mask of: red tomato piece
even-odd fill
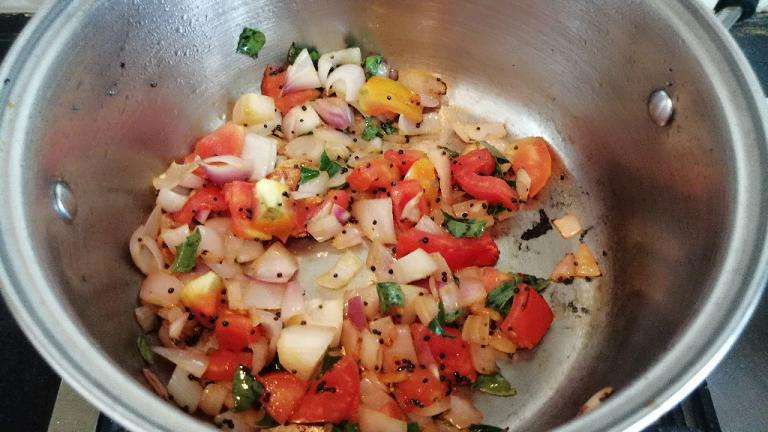
[[[414,229],[398,233],[396,248],[396,257],[400,258],[415,250],[420,248],[429,253],[437,252],[441,254],[451,269],[456,270],[472,266],[494,266],[499,258],[499,250],[493,238],[487,234],[477,238],[456,238],[448,234],[433,234]]]
[[[309,387],[309,391],[305,395],[291,419],[292,422],[301,423],[337,423],[357,417],[360,395],[360,377],[356,360],[350,355],[346,355],[318,380],[312,382]]]
[[[515,172],[522,168],[527,172],[531,179],[531,185],[529,191],[529,197],[535,196],[546,184],[551,174],[552,165],[550,152],[546,141],[540,137],[530,137],[515,142],[511,160],[512,166]]]
[[[238,366],[242,365],[250,368],[252,363],[252,353],[248,352],[225,350],[220,349],[213,352],[209,355],[209,364],[203,376],[204,379],[211,381],[231,381]]]
[[[277,214],[262,215],[259,211],[258,202],[253,192],[254,184],[242,181],[234,181],[224,185],[224,194],[229,208],[232,221],[232,230],[238,237],[249,239],[257,238],[264,240],[270,239],[273,234],[284,242],[296,227],[296,221],[292,202],[288,200],[288,205],[282,206]]]
[[[383,153],[384,158],[394,163],[401,173],[406,173],[417,160],[426,156],[424,152],[417,150],[406,150],[402,149],[396,150],[392,149]]]
[[[320,94],[319,90],[311,89],[304,90],[283,94],[282,90],[286,80],[286,72],[277,67],[269,66],[265,69],[261,87],[262,94],[272,97],[275,103],[276,108],[284,115],[293,107],[318,98]]]
[[[345,190],[337,190],[330,190],[326,195],[326,200],[342,207],[345,209],[349,210],[350,200],[350,194]]]
[[[317,198],[308,198],[295,201],[294,204],[295,226],[291,236],[296,237],[303,237],[307,235],[307,231],[306,230],[308,221],[316,214],[319,209],[322,202]]]
[[[458,157],[452,168],[453,178],[463,191],[476,199],[485,200],[492,204],[500,204],[509,210],[517,210],[517,194],[507,182],[502,179],[492,176],[496,165],[495,159],[487,149],[478,149]]]
[[[219,348],[236,351],[242,350],[249,347],[251,343],[256,342],[264,336],[261,326],[254,327],[249,317],[235,313],[230,311],[226,311],[219,315],[214,331],[218,344]]]
[[[347,178],[347,182],[352,189],[359,192],[366,192],[373,191],[377,189],[384,189],[389,190],[401,177],[399,169],[391,162],[383,158],[377,158],[354,169]]]
[[[308,383],[298,378],[290,372],[273,372],[257,378],[265,388],[265,393],[263,397],[263,403],[267,411],[271,417],[281,424],[285,424],[290,419],[306,392]]]
[[[411,332],[414,340],[420,340],[428,343],[431,354],[437,362],[440,375],[454,384],[468,384],[476,380],[477,374],[473,365],[469,345],[461,337],[460,331],[454,328],[444,327],[446,336],[440,336],[433,333],[421,323],[411,324]]]
[[[448,392],[448,387],[447,383],[436,378],[429,370],[418,368],[405,380],[395,385],[395,397],[398,403],[403,410],[408,413],[416,409],[429,406],[446,396]]]
[[[228,209],[226,198],[220,189],[216,187],[203,187],[190,196],[181,210],[171,215],[174,221],[179,224],[189,224],[194,218],[197,213],[205,210],[213,212],[222,212]]]
[[[548,331],[554,318],[552,311],[547,302],[535,289],[525,284],[518,285],[519,290],[515,296],[511,307],[507,316],[501,324],[500,329],[519,347],[531,349],[536,346]]]
[[[393,211],[396,224],[401,231],[412,227],[415,223],[408,220],[402,220],[402,214],[406,204],[423,191],[423,190],[418,180],[405,180],[397,183],[391,190],[391,196],[393,204]],[[428,205],[422,194],[422,199],[419,201],[418,206],[422,216],[428,212]]]
[[[227,155],[241,156],[245,135],[245,127],[229,122],[216,130],[198,140],[195,146],[194,153],[203,159],[214,156]]]

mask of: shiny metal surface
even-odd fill
[[[397,67],[416,66],[443,72],[452,102],[479,116],[507,122],[512,135],[543,135],[554,145],[562,173],[537,204],[500,228],[501,267],[544,275],[577,241],[564,241],[555,233],[524,243],[518,237],[536,218],[538,205],[555,218],[568,210],[593,227],[583,239],[599,256],[606,277],[587,283],[555,286],[549,293],[557,318],[551,332],[535,353],[525,353],[505,366],[504,373],[520,391],[514,399],[483,399],[487,422],[522,430],[637,430],[652,421],[701,381],[730,347],[752,312],[766,279],[766,228],[760,217],[768,212],[768,187],[762,173],[768,164],[765,119],[756,79],[736,47],[710,13],[685,0],[623,1],[621,9],[602,1],[434,2],[331,2],[161,1],[105,2],[92,0],[49,3],[32,21],[0,69],[0,79],[8,79],[0,94],[0,217],[0,257],[4,295],[31,340],[70,384],[106,413],[133,430],[202,431],[209,427],[155,397],[139,378],[141,361],[134,344],[138,330],[131,315],[139,279],[126,252],[127,237],[152,206],[150,179],[170,159],[187,151],[193,139],[219,120],[238,93],[258,87],[264,64],[281,61],[291,41],[313,42],[322,50],[340,48],[349,40],[385,55]],[[50,183],[61,178],[69,184],[80,209],[72,225],[58,219],[50,204]],[[659,128],[648,118],[648,94],[663,86],[675,102],[676,115],[669,127]],[[269,42],[256,62],[233,52],[242,25],[262,28]],[[618,392],[594,413],[574,419],[578,406],[597,390],[610,384]]]

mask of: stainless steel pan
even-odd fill
[[[184,153],[194,138],[219,117],[240,92],[257,87],[264,64],[280,61],[291,41],[313,42],[322,50],[338,48],[353,39],[366,50],[380,51],[399,67],[417,66],[445,73],[452,101],[478,115],[507,122],[513,135],[543,135],[555,146],[561,170],[537,205],[554,216],[572,210],[591,228],[583,240],[599,254],[606,276],[588,283],[555,286],[549,293],[557,318],[550,334],[535,353],[523,353],[503,367],[520,392],[512,399],[481,399],[487,422],[520,430],[604,431],[640,429],[673,405],[704,378],[735,340],[756,304],[766,279],[766,223],[768,204],[766,125],[759,87],[743,56],[707,10],[683,0],[466,2],[462,1],[148,1],[69,1],[50,3],[36,15],[2,66],[0,102],[0,258],[5,297],[30,339],[57,371],[89,400],[132,430],[201,431],[210,427],[155,397],[138,376],[141,360],[133,344],[138,330],[131,317],[139,277],[126,253],[127,238],[152,205],[149,179],[171,158]],[[553,234],[522,243],[519,235],[538,215],[530,210],[501,228],[502,267],[546,275],[563,252],[575,246]],[[258,27],[267,34],[268,44],[257,62],[234,53],[234,42],[243,25]],[[648,115],[649,94],[664,88],[676,110],[671,124],[659,127]],[[573,418],[581,402],[608,384],[619,392],[587,417]]]

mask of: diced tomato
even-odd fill
[[[428,344],[431,354],[437,362],[439,366],[440,375],[455,384],[467,384],[475,381],[477,375],[472,362],[470,349],[468,344],[461,337],[461,333],[457,329],[444,326],[445,336],[436,335],[421,323],[415,323],[410,325],[412,336],[415,340],[420,340]]]
[[[379,407],[378,411],[382,413],[391,418],[394,418],[403,421],[407,421],[407,418],[405,414],[398,404],[398,403],[391,399]]]
[[[391,190],[391,196],[393,204],[393,211],[396,224],[401,231],[412,227],[415,223],[411,221],[402,219],[402,213],[407,203],[424,191],[417,180],[405,180],[397,183]],[[422,199],[419,200],[418,207],[422,216],[428,212],[428,205],[422,194]]]
[[[310,89],[298,91],[286,94],[283,94],[282,90],[286,80],[286,72],[276,67],[268,66],[265,70],[261,86],[262,94],[272,97],[275,103],[276,108],[283,114],[287,113],[293,107],[318,98],[321,92],[315,89]]]
[[[407,413],[415,409],[429,406],[446,396],[448,391],[448,387],[447,383],[436,378],[429,370],[418,368],[404,381],[396,384],[395,389],[395,396],[398,403],[403,410]]]
[[[495,159],[487,149],[478,149],[458,157],[452,168],[453,178],[463,191],[477,199],[484,200],[491,204],[500,204],[509,210],[517,210],[517,194],[507,182],[502,179],[492,176],[496,165]]]
[[[268,240],[274,235],[284,241],[295,230],[296,222],[291,201],[286,200],[287,205],[282,206],[278,212],[269,212],[269,214],[262,214],[254,193],[254,184],[237,180],[224,185],[224,194],[229,208],[232,221],[232,231],[240,238]]]
[[[549,148],[546,141],[540,137],[531,137],[515,141],[511,156],[512,167],[515,172],[522,168],[527,172],[531,179],[531,185],[529,191],[529,197],[535,196],[546,184],[551,174],[552,163]]]
[[[541,340],[547,332],[554,318],[552,311],[547,302],[535,289],[525,284],[518,285],[519,290],[515,296],[510,311],[500,326],[501,330],[519,347],[529,349],[535,347]]]
[[[326,195],[326,201],[328,201],[338,205],[348,210],[350,203],[350,194],[345,190],[334,189],[336,190],[330,190]]]
[[[417,150],[405,150],[401,149],[397,150],[392,149],[385,152],[384,153],[383,157],[396,165],[401,173],[406,173],[414,163],[419,159],[425,157],[425,153]]]
[[[203,187],[190,196],[180,211],[172,214],[173,220],[179,224],[188,224],[194,219],[195,215],[205,210],[213,212],[222,212],[228,210],[226,198],[220,189],[216,187]]]
[[[263,397],[263,403],[267,411],[271,417],[281,424],[285,424],[290,419],[307,390],[308,383],[298,378],[293,374],[289,372],[273,372],[257,378],[265,388],[265,393]]]
[[[477,238],[456,238],[448,234],[433,234],[414,229],[399,232],[396,247],[396,257],[400,258],[415,250],[420,248],[430,253],[435,252],[440,253],[452,270],[457,270],[471,266],[494,266],[499,258],[499,250],[493,238],[487,234]]]
[[[241,155],[245,137],[245,127],[229,122],[216,130],[198,140],[195,146],[194,154],[204,159],[212,156],[229,155],[239,156]]]
[[[291,419],[292,422],[301,423],[332,423],[336,424],[356,417],[360,398],[360,377],[356,359],[351,355],[346,355],[318,380],[312,382],[306,394]]]
[[[308,198],[294,201],[295,228],[291,234],[292,237],[302,237],[307,235],[307,223],[317,212],[320,208],[322,202],[319,198],[313,197],[315,198]]]
[[[377,158],[354,169],[347,178],[347,182],[352,189],[359,192],[369,192],[378,189],[384,189],[388,190],[402,177],[399,170],[394,163],[382,158]]]
[[[249,347],[250,344],[259,340],[264,336],[263,330],[260,326],[254,327],[249,317],[229,311],[226,311],[219,315],[214,331],[218,344],[219,348],[237,351]]]
[[[250,368],[252,361],[252,353],[248,352],[225,350],[220,349],[209,354],[209,364],[203,376],[204,379],[211,381],[231,381],[238,366],[242,365]]]

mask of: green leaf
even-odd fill
[[[407,432],[421,432],[421,428],[418,423],[412,422],[408,422],[407,425]]]
[[[323,374],[329,370],[340,360],[341,360],[342,356],[338,355],[331,355],[327,353],[324,357],[321,365],[320,374]]]
[[[473,388],[480,391],[497,396],[507,397],[517,395],[516,389],[511,386],[510,383],[500,374],[498,373],[494,375],[478,375],[476,381],[473,385]]]
[[[436,335],[448,338],[452,338],[452,336],[448,335],[444,328],[448,324],[453,322],[461,315],[461,311],[457,310],[449,314],[445,312],[444,303],[441,301],[438,306],[438,313],[428,325],[429,330]]]
[[[342,422],[342,423],[333,426],[332,431],[333,432],[358,432],[359,430],[357,425],[346,422]]]
[[[509,311],[511,301],[516,293],[518,292],[517,283],[514,281],[505,281],[487,295],[487,306],[496,310],[502,314],[502,316],[506,316]]]
[[[385,76],[388,72],[386,65],[382,56],[380,55],[372,55],[365,58],[363,63],[363,67],[365,71],[368,76]]]
[[[181,245],[177,246],[177,251],[175,259],[170,269],[172,272],[179,273],[186,273],[191,271],[195,266],[195,259],[197,254],[197,250],[201,241],[201,234],[199,230],[195,229],[185,240]]]
[[[443,211],[444,219],[443,224],[450,234],[457,238],[466,237],[470,237],[475,238],[483,234],[486,222],[472,219],[455,218]]]
[[[484,141],[479,141],[478,143],[488,150],[496,159],[498,163],[509,163],[509,161],[505,155],[494,146]]]
[[[509,428],[501,428],[494,426],[482,424],[473,424],[468,427],[469,432],[507,432]]]
[[[377,292],[379,299],[381,312],[384,313],[393,307],[400,307],[404,306],[404,295],[399,285],[393,282],[382,282],[377,284]]]
[[[137,339],[137,346],[140,353],[143,359],[149,364],[154,364],[154,354],[147,338],[144,334],[140,334]]]
[[[386,122],[381,124],[381,129],[385,135],[392,135],[397,133],[399,131],[398,130],[393,124],[389,122]]]
[[[333,177],[336,174],[341,170],[342,166],[336,162],[331,160],[327,154],[325,150],[321,153],[320,166],[320,170],[328,173],[329,177]]]
[[[443,146],[438,146],[438,148],[446,152],[450,158],[455,158],[461,155],[460,154],[460,153],[453,150],[447,147]]]
[[[301,166],[300,171],[300,184],[303,184],[318,177],[321,171],[309,167]]]
[[[257,381],[246,367],[239,365],[233,378],[232,389],[233,398],[235,404],[233,408],[235,412],[243,411],[253,406],[258,403],[259,399],[264,392],[264,387]]]
[[[383,135],[383,133],[376,122],[372,117],[368,117],[364,119],[364,129],[362,133],[362,138],[367,141],[369,141],[375,138]]]
[[[259,428],[271,428],[279,425],[279,423],[267,413],[265,411],[264,415],[261,420],[260,420],[256,423],[256,427]]]
[[[249,56],[253,58],[257,58],[260,51],[264,46],[266,42],[266,36],[260,31],[255,29],[244,27],[239,37],[236,52],[242,54]]]
[[[540,278],[529,274],[517,273],[516,276],[520,278],[522,283],[532,286],[536,291],[540,293],[544,291],[550,284],[549,280],[544,278]]]
[[[313,63],[317,64],[319,59],[320,55],[317,49],[313,46],[306,45],[293,42],[289,48],[287,56],[287,64],[293,64],[300,53],[303,49],[307,49],[310,57]]]
[[[445,323],[449,325],[453,325],[454,324],[465,315],[465,312],[460,309],[458,309],[454,311],[449,313],[447,311],[445,314]]]

